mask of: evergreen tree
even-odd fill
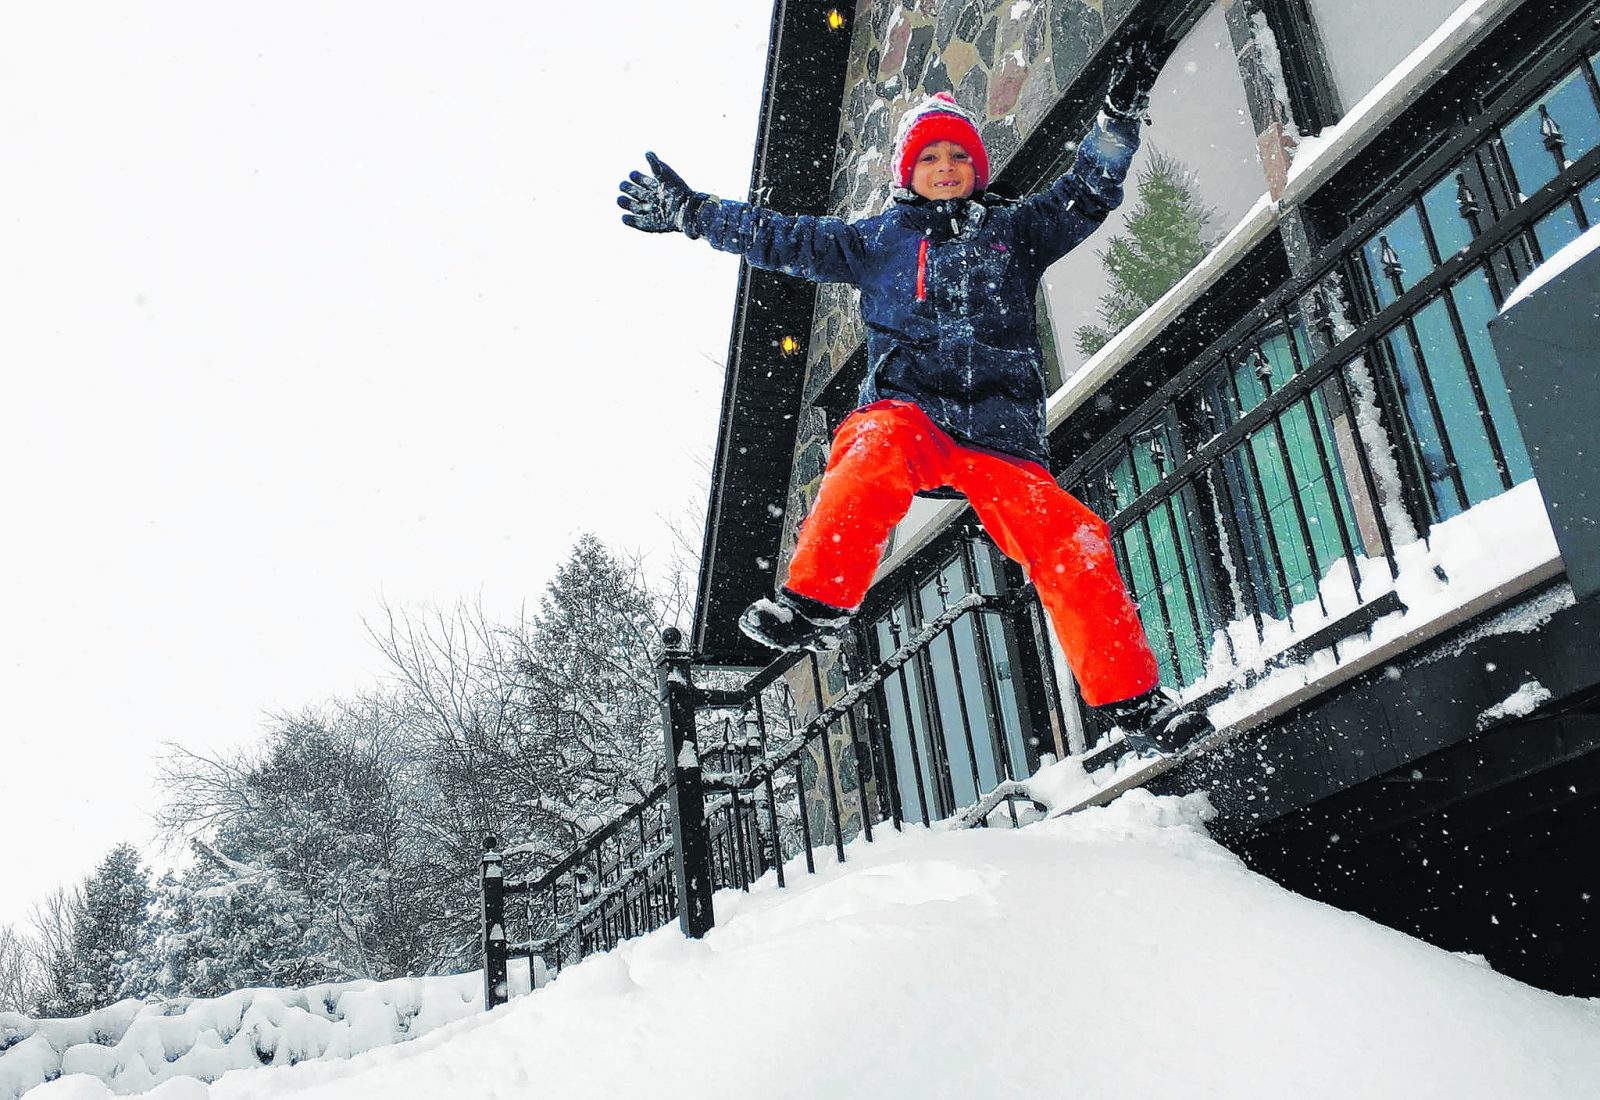
[[[293,988],[350,975],[335,968],[331,974],[326,955],[316,950],[317,937],[308,934],[306,899],[270,869],[233,860],[201,841],[195,847],[200,858],[179,877],[166,876],[160,885],[156,906],[161,916],[159,930],[146,957],[154,975],[154,991],[169,996],[216,996],[237,989],[256,987]]]
[[[528,720],[554,741],[561,762],[563,817],[580,833],[596,827],[650,791],[663,775],[657,676],[653,658],[664,617],[670,613],[653,594],[639,566],[610,552],[595,535],[582,535],[548,586],[534,621],[531,643],[518,665],[525,679]]]
[[[148,920],[151,893],[148,876],[135,847],[124,842],[113,848],[84,882],[82,907],[73,928],[73,965],[77,990],[77,1006],[91,1008],[107,1005],[126,996],[141,996],[144,990],[124,988],[123,969],[128,961],[144,949],[149,931]]]
[[[1099,255],[1107,273],[1109,286],[1097,309],[1103,325],[1082,325],[1075,334],[1080,354],[1091,357],[1194,268],[1217,243],[1205,232],[1216,212],[1202,203],[1198,193],[1196,176],[1182,161],[1152,148],[1150,159],[1138,176],[1139,202],[1125,217],[1126,233],[1113,236]]]

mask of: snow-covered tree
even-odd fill
[[[1196,175],[1182,161],[1152,148],[1150,159],[1138,174],[1139,201],[1125,218],[1126,233],[1114,235],[1099,254],[1110,284],[1097,309],[1102,325],[1084,325],[1077,330],[1076,341],[1081,355],[1092,356],[1195,267],[1217,243],[1205,232],[1216,213],[1199,198]]]
[[[427,971],[432,960],[421,939],[429,918],[426,896],[416,888],[419,864],[429,861],[412,827],[418,797],[406,777],[407,763],[385,707],[369,699],[275,719],[263,750],[228,759],[175,751],[167,760],[166,779],[171,798],[161,818],[171,835],[189,834],[200,860],[180,878],[163,884],[161,942],[154,965],[163,975],[163,991],[196,994],[222,988],[216,982],[248,979],[256,984],[389,977]]]
[[[595,828],[651,790],[662,776],[662,740],[654,653],[666,610],[650,587],[638,563],[615,556],[593,535],[580,538],[548,587],[517,665],[524,689],[519,695],[527,723],[552,741],[559,756],[562,782],[556,805],[562,823],[582,832]]]
[[[144,991],[124,988],[123,968],[127,961],[142,951],[148,936],[148,914],[151,897],[149,879],[137,849],[127,842],[116,845],[85,880],[82,893],[83,903],[73,929],[73,947],[80,1003],[92,1007],[102,1007],[126,996],[138,996]]]
[[[273,720],[262,746],[214,757],[174,748],[165,761],[166,804],[158,818],[170,840],[197,841],[195,865],[159,885],[152,946],[125,979],[163,993],[203,994],[246,984],[274,984],[460,970],[476,964],[479,947],[476,868],[486,834],[531,846],[551,862],[653,788],[663,773],[654,653],[662,626],[677,621],[685,604],[685,583],[652,584],[640,562],[616,554],[585,535],[549,584],[536,614],[499,622],[474,605],[424,613],[389,610],[371,632],[394,672],[390,683],[366,696]]]
[[[396,682],[392,699],[415,757],[426,762],[426,794],[418,808],[440,861],[434,881],[442,929],[450,926],[464,962],[476,956],[476,885],[461,870],[476,863],[488,833],[541,851],[552,862],[651,788],[661,775],[659,709],[653,656],[662,626],[678,621],[685,603],[683,583],[652,584],[641,562],[613,553],[595,536],[580,537],[548,586],[536,614],[498,622],[469,604],[423,616],[391,611],[373,637],[393,665]]]
[[[129,967],[130,979],[143,983],[149,992],[167,996],[215,996],[235,989],[266,986],[291,987],[323,979],[316,960],[307,958],[305,929],[302,924],[303,900],[267,870],[221,860],[221,866],[202,856],[181,875],[165,875],[155,889],[153,932],[148,949]]]

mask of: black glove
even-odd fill
[[[706,193],[692,191],[680,176],[651,152],[647,152],[646,156],[654,176],[648,176],[636,171],[630,173],[629,178],[618,185],[622,193],[617,199],[618,205],[628,212],[622,218],[624,224],[645,232],[682,232],[691,237],[699,236],[693,227],[693,216],[709,197]]]
[[[1133,120],[1142,119],[1149,107],[1149,94],[1163,66],[1176,47],[1176,43],[1169,40],[1165,31],[1144,23],[1128,32],[1115,56],[1104,108],[1111,117]]]

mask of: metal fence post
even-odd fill
[[[483,926],[483,946],[485,982],[485,1008],[490,1010],[508,1001],[507,971],[508,967],[508,946],[504,928],[504,882],[502,860],[497,836],[485,836],[481,870],[481,886]]]
[[[658,663],[665,756],[675,775],[670,794],[674,829],[673,863],[679,902],[679,924],[686,937],[699,939],[714,926],[709,832],[706,821],[701,766],[697,750],[695,725],[696,693],[691,680],[691,661],[680,631],[669,627],[662,634],[664,648]]]

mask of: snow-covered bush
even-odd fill
[[[170,1078],[187,1075],[210,1083],[229,1070],[341,1058],[415,1038],[482,1009],[482,972],[459,975],[315,985],[296,990],[248,989],[213,998],[152,1001],[126,1000],[79,1017],[37,1020],[15,1013],[0,1013],[0,1100],[15,1100],[32,1087],[66,1074],[87,1074],[100,1078],[117,1095],[143,1092]]]

